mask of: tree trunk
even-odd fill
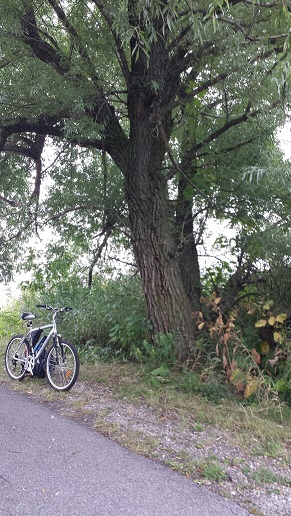
[[[168,203],[167,184],[160,171],[165,152],[163,141],[155,135],[150,116],[150,107],[146,99],[135,94],[130,107],[134,112],[132,119],[127,171],[125,175],[126,185],[126,196],[128,205],[133,247],[136,260],[141,275],[146,303],[148,316],[153,325],[154,333],[173,333],[176,338],[176,353],[179,360],[185,359],[194,343],[194,325],[192,321],[192,308],[183,284],[178,254],[173,236],[174,229],[171,223]]]
[[[234,307],[239,296],[239,295],[247,285],[254,284],[260,280],[255,280],[253,273],[253,264],[250,260],[242,264],[242,256],[236,270],[228,280],[222,293],[222,300],[220,305],[224,318],[227,319],[231,311]]]
[[[179,263],[184,287],[187,295],[191,303],[193,312],[194,311],[200,310],[201,286],[198,254],[194,236],[193,213],[193,200],[185,198],[184,191],[187,185],[186,178],[182,177],[179,182],[177,203],[175,220],[177,229],[176,234],[177,246],[179,253]]]

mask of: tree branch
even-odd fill
[[[75,212],[76,211],[80,211],[84,210],[84,211],[88,210],[92,210],[92,206],[86,205],[88,206],[82,205],[79,206],[69,207],[60,212],[49,217],[44,220],[43,224],[47,224],[48,223],[56,220],[59,219],[69,213]]]
[[[13,207],[15,207],[19,205],[18,201],[8,199],[0,195],[0,201],[9,205]]]
[[[191,93],[187,93],[183,90],[181,96],[176,100],[169,104],[164,108],[164,112],[171,111],[176,108],[182,106],[186,104],[194,98],[200,93],[207,90],[223,81],[232,75],[240,70],[240,66],[237,65],[201,83],[197,88],[193,89]],[[283,52],[283,46],[269,49],[264,52],[259,52],[256,56],[249,60],[248,65],[257,65],[257,62],[264,60],[270,57],[274,53],[279,53]],[[187,68],[191,67],[191,61],[193,58],[193,54],[190,61],[188,63],[189,55],[187,58]],[[266,74],[267,76],[268,72],[267,70]],[[174,73],[174,70],[171,71]]]
[[[68,58],[65,55],[59,48],[57,50],[51,45],[42,39],[39,35],[38,29],[33,8],[30,6],[20,20],[23,32],[22,39],[31,49],[35,57],[46,63],[51,65],[60,75],[64,75],[69,71],[70,65]]]
[[[0,130],[4,131],[4,137],[6,137],[6,142],[9,135],[19,133],[36,133],[40,135],[44,135],[62,137],[63,135],[63,123],[61,119],[54,116],[50,116],[42,115],[33,122],[25,118],[21,118],[16,122],[12,123],[0,124]],[[0,152],[4,149],[4,145],[1,147],[0,145]]]
[[[34,190],[31,195],[30,200],[36,199],[38,204],[39,199],[41,182],[42,176],[42,162],[41,158],[45,142],[45,135],[36,135],[35,140],[32,145],[32,149],[33,158],[35,162],[35,170],[36,170]]]
[[[197,158],[197,151],[218,138],[220,136],[225,133],[231,128],[248,121],[248,119],[258,116],[262,111],[261,109],[257,109],[251,112],[247,106],[245,113],[227,122],[222,126],[208,136],[202,141],[192,147],[185,155],[180,165],[183,168],[187,166],[191,163],[192,159]],[[270,104],[269,110],[274,109],[279,103],[280,105],[280,100],[278,100],[271,105]]]
[[[54,0],[48,0],[56,14],[58,18],[67,32],[71,37],[75,44],[76,48],[80,55],[86,63],[88,67],[91,77],[94,81],[94,82],[100,86],[100,82],[99,78],[96,74],[88,53],[84,45],[82,44],[81,39],[78,33],[68,19],[60,4]]]
[[[105,7],[103,2],[99,0],[93,0],[94,4],[96,5],[103,16],[111,32],[114,39],[118,55],[118,58],[123,75],[128,88],[129,86],[129,81],[130,73],[126,55],[124,51],[121,39],[115,31],[113,27],[113,21]]]
[[[170,179],[177,173],[179,173],[194,190],[198,193],[204,198],[208,198],[207,197],[204,192],[201,191],[188,177],[181,166],[177,164],[170,147],[168,141],[163,125],[161,120],[162,119],[158,120],[158,125],[160,133],[170,160],[172,163],[174,168],[174,172],[165,176],[165,180],[169,180]]]
[[[101,256],[103,250],[106,246],[109,238],[113,230],[113,226],[107,228],[105,232],[104,230],[102,233],[104,237],[102,241],[95,251],[93,255],[93,259],[91,263],[89,268],[88,279],[88,287],[90,288],[92,287],[93,275],[93,271],[94,267]]]

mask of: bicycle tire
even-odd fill
[[[48,382],[53,389],[59,391],[66,391],[72,388],[78,378],[80,365],[78,353],[74,345],[62,338],[57,345],[53,345],[48,352],[46,364],[46,374]]]
[[[22,380],[26,374],[25,362],[25,358],[29,355],[29,343],[27,339],[22,335],[14,335],[10,340],[7,345],[5,352],[5,366],[7,373],[11,379],[16,380]]]

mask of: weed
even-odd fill
[[[221,465],[216,462],[210,459],[204,463],[200,463],[199,467],[196,469],[199,471],[201,478],[203,478],[212,482],[222,482],[220,481],[225,480],[228,478],[226,474]]]
[[[105,423],[103,419],[99,419],[95,421],[94,427],[95,429],[104,435],[111,437],[119,431],[120,427],[118,423],[110,423],[106,422]]]
[[[193,426],[193,431],[198,432],[202,432],[203,430],[203,425],[200,423],[195,423]]]
[[[23,331],[23,322],[20,317],[20,313],[21,311],[20,306],[18,301],[14,301],[5,309],[0,309],[0,338],[4,338],[8,340],[13,333],[18,333]]]
[[[290,487],[291,485],[291,478],[283,477],[275,474],[267,468],[261,467],[254,472],[249,477],[255,480],[257,484],[261,485],[268,484],[275,484],[273,483],[279,484],[283,486]]]
[[[184,452],[181,449],[176,455],[175,459],[168,459],[166,462],[171,468],[182,473],[192,477],[197,483],[212,482],[220,483],[222,481],[228,479],[228,477],[224,471],[222,467],[217,461],[210,457],[209,457],[204,461],[196,460],[192,459],[188,452]]]
[[[241,469],[242,474],[246,476],[249,476],[251,472],[251,468],[248,466],[243,466]]]
[[[276,440],[267,440],[262,444],[254,447],[253,452],[254,455],[263,456],[268,456],[274,458],[284,455],[284,448],[281,443],[280,443]]]
[[[153,345],[146,340],[144,340],[142,344],[142,348],[141,352],[144,360],[156,365],[161,365],[172,366],[176,364],[175,349],[175,335],[170,333],[168,334],[164,334],[160,333],[155,336],[155,339]]]
[[[189,469],[185,467],[186,466],[182,463],[176,460],[172,459],[168,459],[164,462],[169,466],[173,469],[173,470],[183,474],[187,474],[188,477],[191,472],[192,474],[192,470],[189,471]]]
[[[285,402],[291,405],[291,379],[287,380],[283,378],[279,378],[276,382],[275,381],[274,388],[279,394],[280,399]]]

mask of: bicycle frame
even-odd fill
[[[6,347],[5,354],[5,367],[9,377],[13,380],[22,380],[26,375],[33,376],[40,378],[46,378],[50,386],[57,391],[66,391],[72,388],[78,378],[80,366],[80,362],[77,350],[74,345],[58,333],[57,324],[57,317],[59,313],[72,311],[71,307],[67,306],[60,308],[53,307],[47,304],[40,304],[35,307],[52,311],[52,317],[51,322],[37,327],[33,327],[33,321],[37,318],[35,314],[31,312],[22,312],[21,319],[27,323],[27,330],[25,335],[12,335]],[[42,334],[45,329],[45,334]]]
[[[33,374],[33,370],[35,362],[39,358],[51,339],[53,338],[57,339],[61,336],[57,332],[57,328],[56,317],[59,311],[55,311],[53,315],[53,319],[51,324],[40,326],[37,328],[32,328],[32,321],[29,322],[30,329],[24,338],[30,340],[30,347],[31,345],[30,353],[26,359],[26,369],[29,373]],[[36,353],[35,353],[31,338],[31,332],[38,329],[42,331],[49,328],[51,328],[49,333],[45,340],[37,351]]]

